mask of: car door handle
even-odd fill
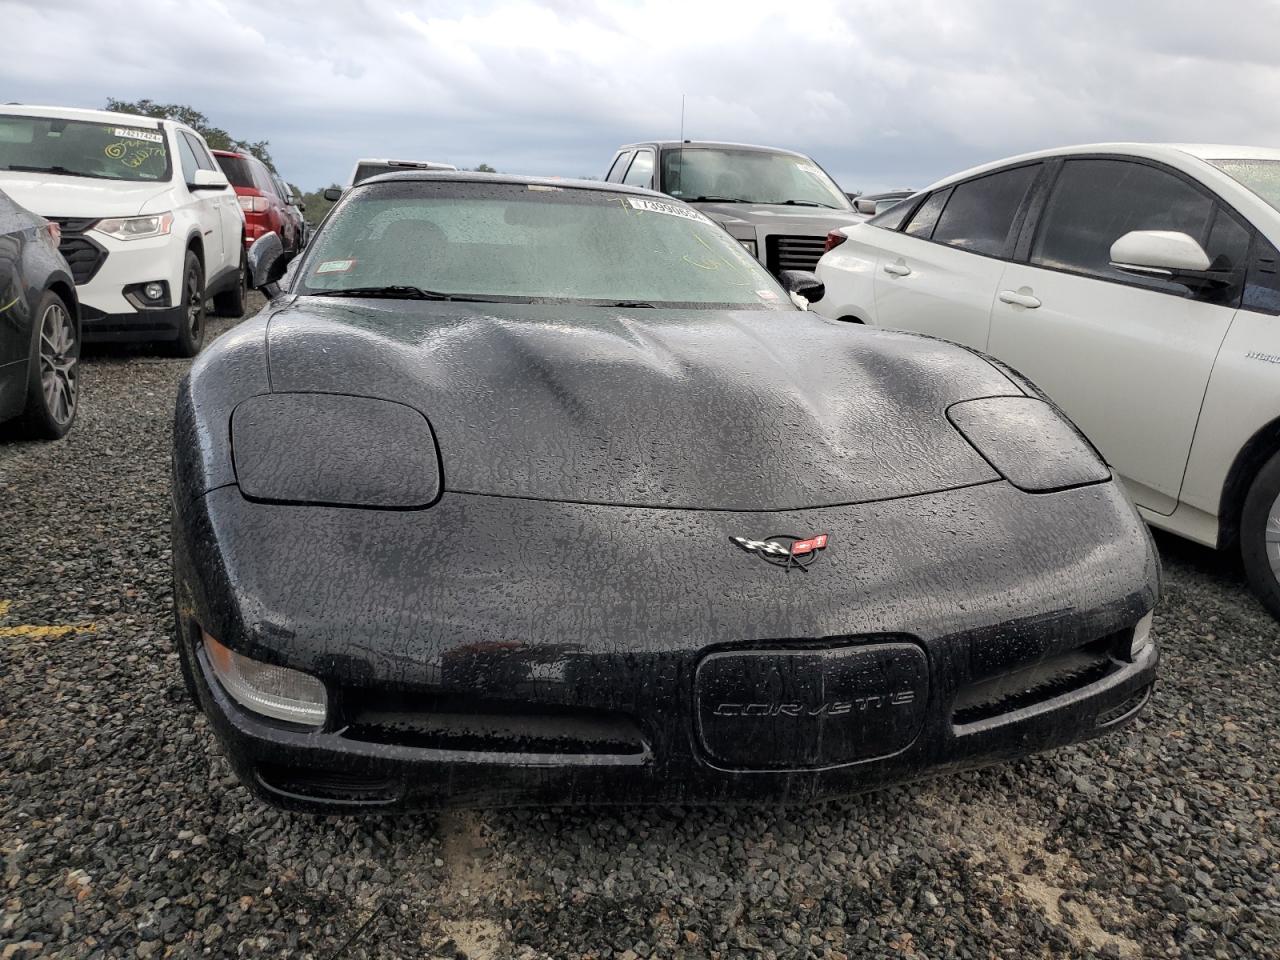
[[[898,262],[896,263],[888,263],[883,266],[883,271],[891,275],[902,277],[909,275],[912,271],[905,263]]]
[[[1021,306],[1028,309],[1033,309],[1041,306],[1041,300],[1032,295],[1018,291],[1004,290],[999,292],[998,296],[1000,301],[1008,304]]]

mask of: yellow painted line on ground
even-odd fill
[[[96,623],[88,623],[77,625],[19,625],[7,627],[0,627],[0,639],[13,638],[20,638],[43,639],[64,637],[79,632],[96,632]],[[14,602],[7,600],[0,600],[0,618],[7,616]]]
[[[13,638],[51,638],[62,637],[81,632],[93,632],[97,626],[93,624],[76,626],[49,626],[23,625],[12,627],[0,627],[0,639]]]

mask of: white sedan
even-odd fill
[[[1272,613],[1280,616],[1280,248],[1280,150],[1233,146],[1106,144],[1043,151],[985,165],[945,179],[871,219],[832,233],[817,272],[827,292],[814,309],[830,318],[917,331],[983,349],[1033,381],[1079,425],[1120,475],[1147,522],[1209,546],[1239,546],[1250,582]]]

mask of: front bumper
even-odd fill
[[[809,802],[1022,755],[1098,735],[1134,716],[1148,697],[1158,663],[1154,644],[1126,659],[1132,628],[1157,600],[1159,567],[1148,534],[1114,482],[1035,496],[1000,482],[914,498],[768,515],[615,508],[446,493],[429,511],[374,511],[251,503],[233,485],[216,489],[175,512],[174,552],[180,640],[202,704],[241,779],[269,802],[314,811],[479,805],[663,802]],[[325,680],[331,707],[327,727],[316,733],[252,715],[226,697],[196,642],[201,628],[249,656],[305,670]],[[879,645],[924,665],[923,677],[878,687],[879,667],[855,670],[855,691],[838,704],[820,689],[833,672],[806,686],[793,664]],[[784,571],[732,546],[730,535],[829,532],[829,548],[807,571]],[[707,662],[749,654],[763,665],[743,687],[733,673],[713,691],[704,678]],[[836,725],[851,747],[842,754],[814,753],[810,734],[834,736]],[[884,714],[903,682],[915,685],[908,710]]]
[[[82,309],[82,333],[85,342],[146,341],[176,338],[183,320],[181,304],[166,307],[141,309],[126,296],[127,289],[153,280],[167,283],[171,303],[180,296],[185,247],[178,236],[170,235],[123,242],[90,229],[82,233],[63,233],[63,247],[72,246],[84,259],[93,254],[93,263],[86,260],[75,270],[77,293]],[[81,221],[65,221],[72,227]]]
[[[95,308],[87,307],[82,308],[82,338],[85,343],[144,342],[175,339],[185,318],[184,308],[180,305],[167,308],[138,310],[125,313],[107,314]]]

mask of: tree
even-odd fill
[[[494,173],[499,172],[493,167],[486,163],[482,163],[474,168],[474,172]]]
[[[109,97],[106,102],[106,110],[172,120],[186,124],[200,133],[212,149],[232,150],[251,154],[259,159],[274,172],[275,168],[269,152],[269,140],[250,142],[233,138],[226,130],[213,125],[203,113],[187,105],[157,103],[149,99],[143,99],[133,102],[122,101]]]

